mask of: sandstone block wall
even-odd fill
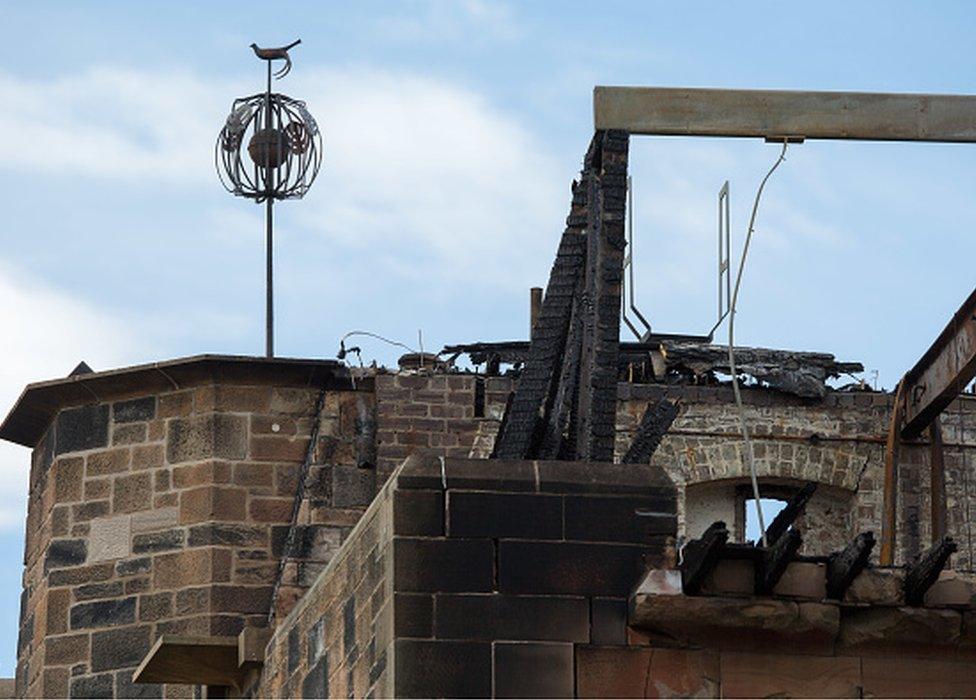
[[[675,491],[662,471],[651,466],[413,458],[395,474],[327,570],[269,643],[263,675],[251,691],[257,696],[338,696],[467,697],[567,696],[573,694],[576,645],[626,643],[627,598],[647,565],[661,566],[673,558]],[[638,517],[636,508],[655,514]]]
[[[245,626],[264,626],[313,420],[318,387],[282,386],[216,379],[178,390],[122,398],[62,409],[33,453],[16,689],[20,696],[133,697],[190,696],[192,686],[133,686],[131,672],[161,634],[235,635]],[[294,559],[288,563],[279,603],[283,616],[318,575],[374,496],[375,472],[362,439],[372,412],[371,387],[364,392],[331,390],[326,396],[310,490],[302,507]]]

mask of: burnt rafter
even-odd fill
[[[799,531],[791,527],[783,534],[768,548],[759,548],[762,553],[761,559],[755,569],[755,584],[756,594],[767,595],[771,593],[802,545],[802,540]]]
[[[694,595],[700,592],[703,583],[708,574],[712,571],[719,561],[729,537],[729,532],[724,522],[717,521],[708,527],[699,539],[689,541],[682,547],[679,567],[681,572],[683,592],[687,594]]]
[[[817,489],[817,482],[808,482],[788,501],[786,506],[778,513],[766,530],[766,542],[773,546],[789,529],[804,511],[807,504]]]
[[[548,458],[561,457],[608,462],[613,460],[619,343],[620,288],[623,265],[625,201],[628,140],[627,133],[598,131],[590,145],[580,180],[573,188],[573,205],[551,274],[511,406],[501,426],[493,454],[502,459]]]
[[[840,600],[858,575],[866,568],[871,553],[876,543],[873,532],[868,531],[860,534],[841,551],[832,553],[829,557],[826,569],[826,593],[828,598]]]
[[[907,569],[904,586],[906,604],[914,606],[918,606],[923,603],[925,594],[938,578],[940,573],[946,565],[952,553],[957,550],[957,546],[951,537],[946,536],[937,542],[919,556]]]
[[[644,464],[648,462],[677,416],[679,411],[678,403],[665,399],[648,405],[628,450],[620,462],[626,464]]]

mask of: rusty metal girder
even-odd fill
[[[903,439],[917,438],[926,428],[962,391],[976,375],[976,290],[975,288],[931,346],[904,378],[905,405],[901,433]]]

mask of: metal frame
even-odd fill
[[[622,130],[630,134],[761,138],[771,141],[801,141],[807,139],[966,143],[976,143],[976,95],[953,95],[767,90],[741,90],[598,86],[594,88],[594,125],[598,130]],[[938,416],[976,375],[976,289],[919,361],[902,379],[896,392],[885,456],[884,512],[880,559],[882,564],[893,564],[896,520],[898,453],[902,440],[916,438],[928,427],[932,437],[932,489],[944,489],[943,464]],[[722,321],[722,195],[728,191],[724,186],[719,198],[719,314]],[[944,503],[932,505],[933,532],[944,531]]]

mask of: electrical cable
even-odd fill
[[[761,196],[767,182],[773,173],[785,159],[788,142],[784,140],[782,150],[778,158],[762,180],[756,193],[730,306],[728,330],[728,357],[735,401],[739,415],[741,429],[750,476],[763,547],[768,546],[752,443],[750,437],[741,396],[734,356],[734,323],[738,293],[753,232]]]

